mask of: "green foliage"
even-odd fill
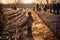
[[[0,25],[2,25],[4,29],[8,29],[7,25],[8,25],[7,21],[8,23],[8,16],[7,18],[6,14],[0,13]]]

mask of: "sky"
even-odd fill
[[[4,4],[7,4],[14,3],[15,0],[2,0],[3,5]]]
[[[26,3],[24,4],[31,3],[42,3],[46,4],[46,0],[30,0],[26,1],[28,0],[2,0],[3,5],[4,4],[8,4],[15,3],[15,1],[16,1],[17,4],[17,2],[22,3]],[[49,2],[50,4],[52,0],[49,0]],[[0,4],[1,2],[1,0],[0,0]]]

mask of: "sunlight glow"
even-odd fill
[[[2,0],[2,4],[10,4],[15,3],[15,0]]]
[[[36,1],[34,0],[23,0],[23,3],[27,4],[34,3]]]
[[[46,4],[47,3],[46,0],[0,0],[0,3],[5,4],[10,4],[17,3],[28,4],[34,3],[38,3],[41,4],[39,3]],[[49,2],[50,4],[52,0],[49,0]],[[58,1],[59,0],[57,0],[57,1]]]

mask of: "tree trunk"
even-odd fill
[[[46,1],[48,5],[48,1],[50,0],[46,0]]]

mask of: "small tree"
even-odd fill
[[[6,14],[3,14],[2,17],[2,19],[1,19],[4,26],[4,29],[8,29],[8,18]]]
[[[1,19],[2,19],[2,4],[0,2],[0,32],[4,31],[3,30],[3,26],[4,26]]]
[[[3,31],[3,29],[7,29],[7,28],[8,22],[7,24],[8,19],[6,15],[6,14],[3,13],[2,8],[2,4],[0,4],[0,31]]]

